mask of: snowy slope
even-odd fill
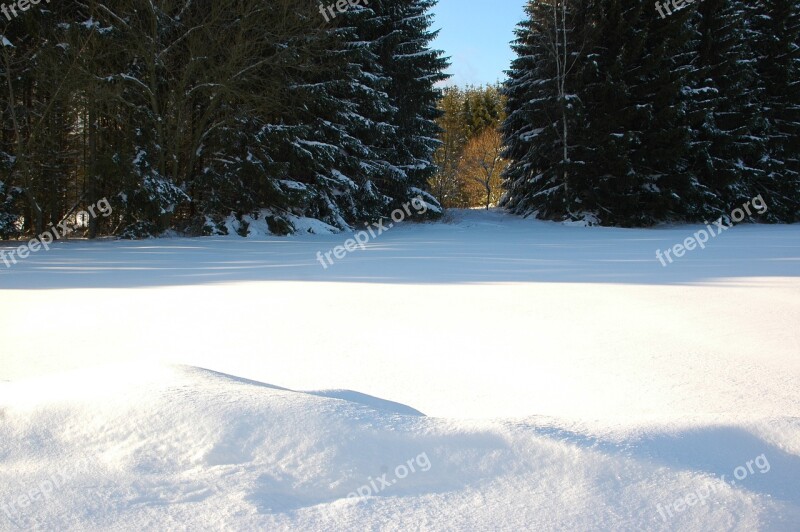
[[[665,269],[654,252],[682,241],[698,228],[684,227],[638,230],[569,227],[480,212],[459,212],[451,224],[404,225],[390,230],[326,270],[315,257],[344,242],[348,235],[314,235],[290,238],[161,240],[144,242],[63,243],[0,274],[0,443],[0,529],[38,529],[519,530],[798,530],[800,518],[800,226],[740,226]],[[395,474],[403,464],[417,468],[401,479]],[[359,488],[370,497],[347,497]]]
[[[713,530],[728,522],[745,531],[758,526],[789,529],[789,519],[799,522],[797,488],[800,460],[742,429],[705,427],[673,434],[650,434],[643,440],[612,441],[587,437],[534,418],[526,422],[459,422],[399,414],[337,399],[320,398],[193,368],[138,365],[90,371],[4,387],[5,420],[2,428],[3,468],[0,477],[0,500],[8,501],[54,477],[62,483],[19,512],[15,520],[22,528],[108,529],[123,524],[125,529],[298,529],[475,530],[657,528],[662,522],[655,505],[710,486],[707,503],[675,516],[669,526],[686,530]],[[735,469],[740,456],[753,458],[766,451],[771,470],[758,471],[737,490],[718,477]],[[380,490],[361,498],[348,495],[372,484]],[[790,429],[790,419],[778,423]]]

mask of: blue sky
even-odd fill
[[[446,56],[450,56],[452,65],[448,72],[453,75],[445,84],[450,85],[483,84],[501,81],[505,78],[504,71],[508,69],[513,55],[509,43],[514,37],[513,32],[516,24],[522,20],[525,0],[440,0],[433,12],[435,16],[433,28],[441,30],[438,39],[433,43],[433,47],[444,50]]]

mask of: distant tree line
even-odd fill
[[[501,175],[506,163],[502,156],[502,140],[498,128],[505,118],[505,101],[498,86],[473,87],[469,86],[465,88],[445,87],[439,106],[441,116],[437,120],[442,132],[440,137],[441,145],[433,157],[438,170],[430,180],[431,191],[444,206],[450,208],[465,208],[497,204],[502,194],[502,184]]]
[[[338,228],[380,218],[420,194],[437,204],[425,191],[435,170],[433,155],[438,146],[438,82],[445,79],[446,60],[430,48],[432,0],[372,0],[363,8],[356,5],[326,23],[316,0],[89,0],[77,2],[52,2],[11,21],[0,20],[0,239],[35,234],[105,197],[113,206],[114,216],[90,221],[86,235],[149,236],[171,228],[189,234],[225,233],[227,218],[263,213],[273,233],[292,233],[297,217],[312,217]]]
[[[530,0],[527,5],[527,19],[518,26],[514,60],[505,89],[508,116],[502,127],[510,164],[504,175],[507,192],[502,204],[515,213],[555,220],[579,220],[608,225],[637,226],[666,221],[712,220],[761,194],[770,208],[760,221],[793,222],[800,220],[800,0],[706,0],[689,5],[662,19],[651,2],[628,2],[621,0]]]

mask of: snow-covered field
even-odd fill
[[[800,515],[800,226],[737,226],[664,268],[654,254],[682,242],[700,228],[687,226],[642,230],[574,227],[520,219],[497,212],[457,211],[450,223],[398,225],[324,270],[316,256],[344,243],[349,235],[79,242],[62,243],[7,270],[0,262],[0,493],[0,529],[83,530],[799,530]]]

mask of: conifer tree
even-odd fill
[[[352,6],[332,20],[321,17],[316,0],[222,0],[213,3],[182,0],[143,3],[139,0],[90,0],[82,3],[62,2],[8,25],[0,20],[0,183],[0,237],[34,233],[105,197],[114,205],[114,217],[91,221],[86,235],[113,234],[135,237],[154,235],[171,228],[193,234],[225,233],[234,215],[236,231],[246,235],[248,218],[264,216],[273,233],[292,233],[297,217],[312,217],[340,229],[381,217],[414,196],[425,195],[433,215],[437,202],[425,192],[436,143],[437,84],[447,63],[430,46],[430,0],[374,1],[367,7]]]
[[[746,13],[742,2],[735,0],[708,0],[698,6],[693,20],[696,30],[696,49],[695,72],[691,80],[690,107],[693,123],[691,169],[701,187],[702,193],[690,214],[712,219],[730,212],[731,207],[751,199],[749,183],[764,180],[763,165],[766,147],[758,83],[749,42],[742,37],[746,34]]]
[[[404,181],[386,183],[383,188],[390,191],[394,207],[416,195],[423,194],[429,179],[437,170],[432,158],[439,145],[439,129],[435,119],[440,115],[437,106],[440,93],[435,84],[448,78],[443,72],[448,63],[439,52],[429,47],[437,32],[430,29],[432,16],[429,11],[435,4],[435,0],[383,0],[382,4],[383,23],[377,29],[375,37],[380,64],[391,82],[387,90],[390,101],[396,109],[395,117],[397,132],[395,137],[385,139],[383,151],[407,177]],[[435,203],[434,199],[428,195],[428,200]]]
[[[562,218],[570,212],[574,198],[571,186],[570,133],[576,131],[577,113],[573,72],[578,59],[573,6],[564,0],[531,0],[526,7],[527,19],[518,26],[513,47],[518,57],[512,62],[504,92],[507,98],[507,117],[502,127],[506,149],[503,157],[511,161],[504,175],[507,193],[501,204],[514,212],[525,216],[533,214],[545,218]]]
[[[747,35],[755,50],[755,67],[760,84],[763,117],[766,121],[767,153],[763,166],[766,175],[754,174],[748,184],[752,196],[762,194],[769,207],[768,215],[770,220],[795,222],[800,220],[800,0],[764,0],[746,4],[749,31]]]

